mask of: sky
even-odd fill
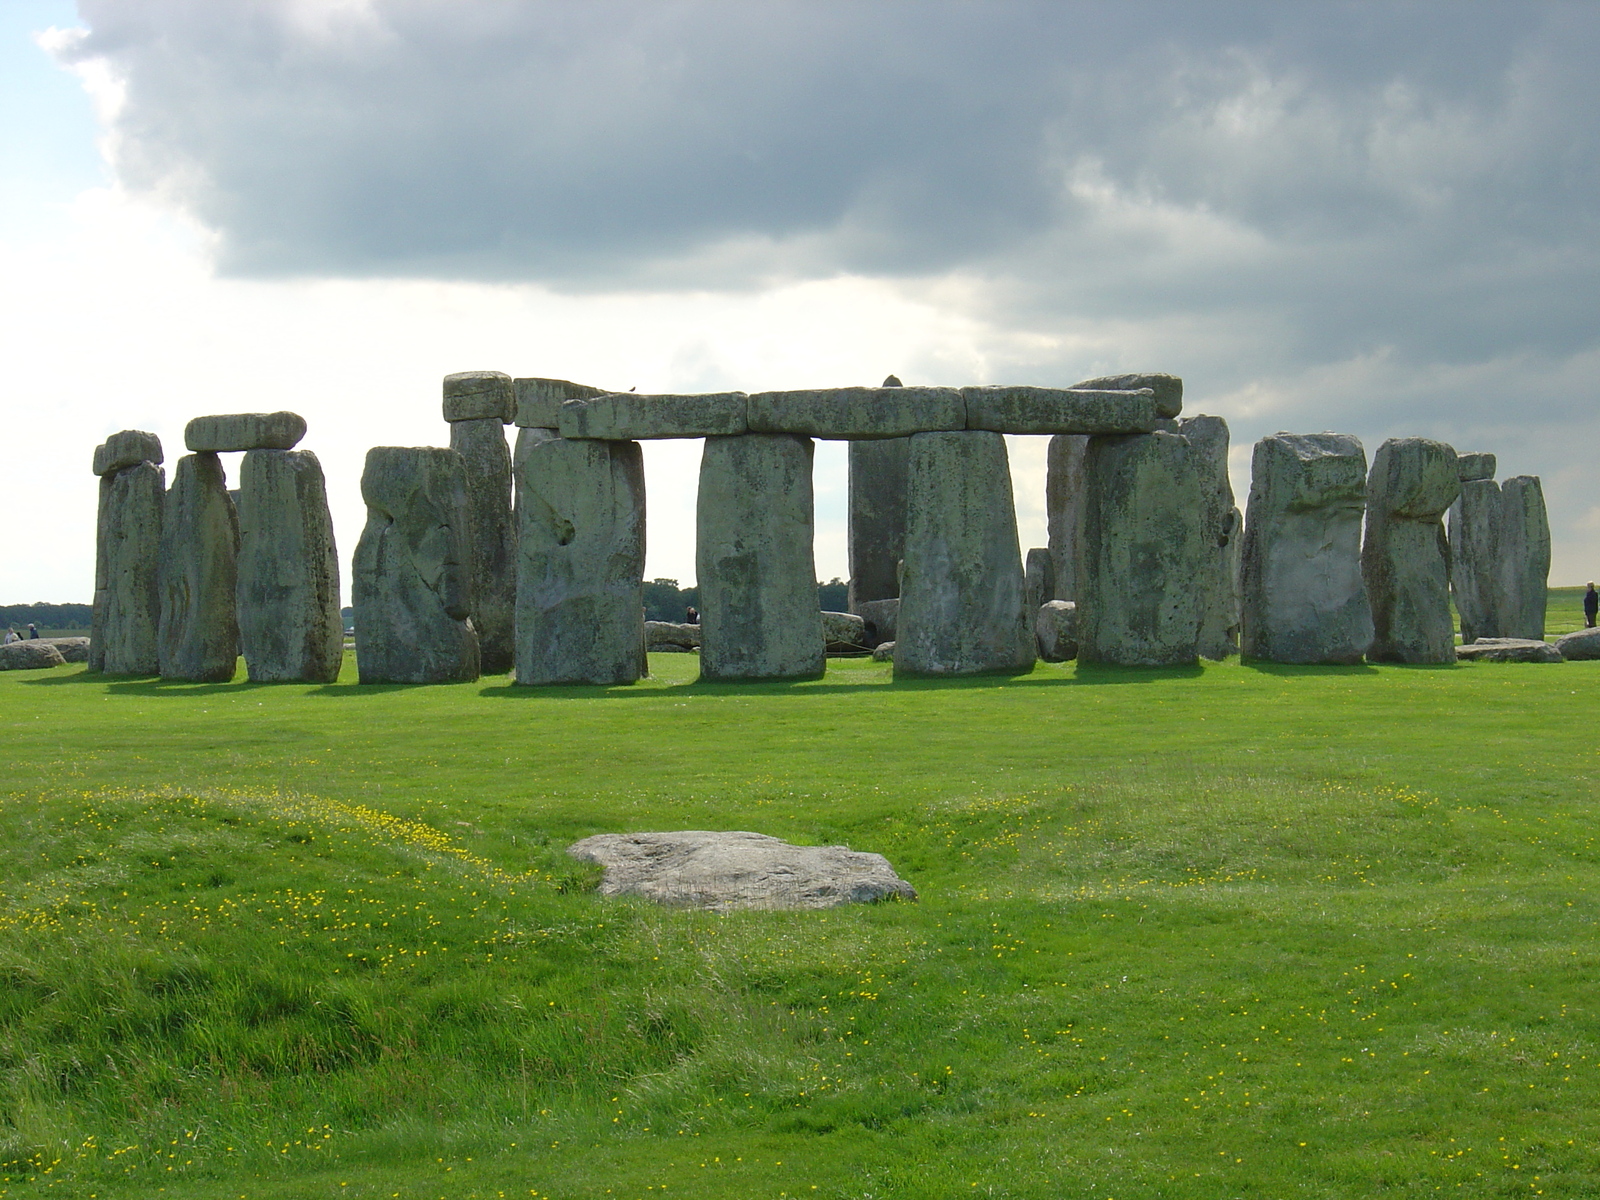
[[[494,369],[640,391],[757,390],[880,382],[1068,384],[1101,373],[1163,370],[1185,378],[1185,409],[1228,418],[1241,508],[1253,441],[1276,430],[1355,433],[1372,453],[1387,436],[1425,436],[1498,455],[1500,475],[1541,475],[1551,513],[1555,584],[1600,576],[1600,309],[1600,7],[1592,4],[1364,4],[685,0],[139,0],[0,0],[0,387],[12,451],[0,481],[9,552],[0,556],[0,603],[87,601],[93,591],[94,445],[121,427],[158,432],[172,466],[191,416],[288,408],[303,414],[326,473],[345,573],[364,519],[358,477],[369,446],[446,444],[439,379],[453,370]],[[650,576],[693,580],[696,442],[646,443]],[[845,577],[845,446],[817,445],[817,573]],[[1044,544],[1044,438],[1009,439],[1022,547]]]

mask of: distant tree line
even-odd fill
[[[7,627],[23,632],[30,623],[37,627],[42,635],[48,630],[53,634],[72,633],[87,633],[90,627],[92,607],[87,604],[53,604],[41,603],[0,606],[0,636]]]

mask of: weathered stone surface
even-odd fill
[[[1152,390],[1125,391],[1066,389],[1029,386],[963,387],[968,429],[1014,434],[1114,434],[1152,431],[1162,415]]]
[[[1192,449],[1181,434],[1159,433],[1090,439],[1084,465],[1085,485],[1077,570],[1077,630],[1080,662],[1128,665],[1182,665],[1196,662],[1202,609],[1202,497]]]
[[[739,909],[823,909],[850,903],[869,903],[887,899],[917,900],[916,890],[898,876],[882,855],[852,851],[843,846],[794,846],[779,839],[750,832],[681,831],[666,833],[606,834],[586,838],[569,847],[570,855],[606,868],[598,892],[603,896],[636,895],[664,904],[724,911]]]
[[[1410,663],[1452,663],[1456,660],[1453,622],[1449,606],[1448,541],[1440,518],[1460,493],[1455,450],[1441,442],[1420,438],[1389,439],[1377,450],[1368,479],[1366,524],[1362,550],[1362,571],[1372,609],[1375,638],[1367,656],[1375,661]]]
[[[1046,499],[1049,547],[1054,564],[1054,599],[1075,600],[1076,594],[1077,548],[1080,534],[1084,485],[1084,464],[1089,442],[1087,435],[1055,435],[1048,447]]]
[[[342,665],[343,647],[339,565],[324,476],[316,455],[309,451],[255,450],[246,454],[241,465],[238,606],[242,651],[251,682],[336,682]]]
[[[1449,509],[1450,585],[1459,617],[1462,640],[1466,643],[1501,634],[1499,611],[1501,576],[1500,529],[1502,514],[1501,487],[1491,478],[1473,478],[1462,481],[1459,496]]]
[[[472,608],[468,507],[464,461],[457,451],[431,447],[375,447],[367,453],[361,486],[369,515],[354,556],[353,600],[358,671],[361,683],[431,683],[472,681],[479,677],[478,639],[469,619]]]
[[[516,600],[517,535],[512,506],[512,462],[502,423],[497,419],[452,421],[450,445],[463,456],[466,470],[470,519],[469,540],[472,549],[473,623],[479,640],[480,670],[485,675],[506,674],[513,669],[515,653],[514,627]]]
[[[1554,644],[1566,660],[1600,660],[1600,629],[1588,628],[1561,635]]]
[[[848,546],[850,573],[849,608],[860,614],[867,603],[899,597],[899,568],[904,555],[906,515],[906,474],[910,450],[909,438],[851,441],[848,453]]]
[[[834,655],[866,652],[870,647],[866,624],[862,617],[855,614],[823,611],[820,615],[826,652]]]
[[[523,377],[513,380],[515,400],[515,425],[524,428],[558,429],[560,408],[565,401],[573,399],[586,399],[609,394],[607,390],[565,380],[539,377]]]
[[[1177,418],[1182,410],[1183,383],[1181,377],[1160,373],[1131,373],[1088,379],[1073,385],[1073,390],[1135,391],[1148,388],[1153,392],[1159,417]]]
[[[1042,605],[1055,598],[1055,581],[1054,558],[1049,548],[1029,548],[1025,558],[1025,612],[1033,613]]]
[[[62,637],[37,639],[55,647],[66,663],[84,663],[88,661],[89,655],[90,637]]]
[[[645,485],[642,452],[637,442],[569,440],[535,427],[519,433],[516,462],[519,530],[516,600],[516,683],[523,684],[632,684],[646,672],[642,587],[646,530]]]
[[[887,641],[892,642],[896,635],[899,604],[898,598],[871,601],[860,604],[856,610],[864,621],[871,644],[877,645]]]
[[[1365,509],[1367,462],[1360,440],[1347,435],[1278,433],[1261,440],[1255,445],[1241,564],[1241,629],[1243,654],[1248,658],[1288,664],[1352,664],[1361,662],[1373,638],[1372,618],[1360,564],[1362,520]]]
[[[1463,454],[1457,453],[1458,477],[1462,482],[1493,479],[1496,472],[1496,455],[1492,453],[1473,453]]]
[[[897,619],[895,661],[896,674],[935,676],[1024,672],[1035,660],[1034,638],[1025,604],[1023,572],[1015,519],[1011,478],[1004,438],[996,432],[967,431],[917,434],[912,438],[907,487],[908,517],[901,599]]]
[[[1200,486],[1202,505],[1200,517],[1203,552],[1202,572],[1195,582],[1201,598],[1201,621],[1198,648],[1202,658],[1219,661],[1239,652],[1240,601],[1239,575],[1243,519],[1235,503],[1229,472],[1229,430],[1223,417],[1198,415],[1177,420],[1178,431],[1189,441]]]
[[[164,461],[161,440],[153,433],[135,430],[124,430],[110,436],[106,442],[96,447],[93,459],[93,474],[103,477],[146,461],[159,465]]]
[[[670,649],[697,650],[701,644],[701,629],[699,625],[652,621],[645,621],[644,626],[647,649],[653,651]]]
[[[1540,639],[1544,636],[1551,543],[1547,513],[1540,478],[1532,476],[1517,476],[1504,481],[1501,486],[1500,555],[1499,632],[1505,636]]]
[[[158,665],[162,678],[200,682],[229,682],[236,672],[240,638],[236,609],[237,563],[240,538],[238,520],[220,459],[212,453],[186,455],[178,460],[164,506],[159,583],[161,605],[158,626]]]
[[[706,439],[699,477],[697,521],[697,577],[701,596],[702,678],[710,680],[819,678],[825,665],[813,554],[812,440],[795,435],[749,434]]]
[[[108,561],[113,515],[110,507],[114,486],[112,476],[101,476],[98,481],[95,557],[95,580],[91,606],[90,643],[87,662],[89,672],[96,673],[104,671],[105,635],[103,621],[106,614],[109,591]]]
[[[1078,655],[1076,604],[1068,601],[1052,600],[1040,605],[1035,618],[1035,632],[1039,658],[1049,662],[1061,662],[1073,660]]]
[[[146,461],[105,478],[102,536],[105,555],[105,587],[102,594],[97,588],[95,626],[90,638],[103,640],[103,655],[98,646],[91,651],[92,664],[97,657],[102,670],[111,674],[150,675],[158,674],[158,627],[160,606],[158,574],[165,490],[165,471]]]
[[[828,439],[901,438],[917,432],[936,430],[958,430],[965,427],[966,409],[960,389],[939,387],[851,387],[809,390],[771,391],[748,395],[748,428],[750,432],[793,433]]]
[[[747,430],[747,396],[740,392],[723,393],[642,395],[631,393],[612,393],[585,399],[569,399],[561,405],[558,427],[562,437],[625,440],[740,435]]]
[[[895,645],[894,640],[880,643],[872,650],[871,659],[875,662],[893,662]]]
[[[57,647],[42,639],[27,639],[0,646],[0,671],[44,669],[64,665],[66,660]]]
[[[260,449],[290,450],[304,437],[307,426],[304,418],[292,412],[280,411],[271,413],[249,413],[198,417],[189,422],[185,431],[185,444],[191,452],[233,452]]]
[[[468,420],[492,420],[504,425],[511,421],[517,406],[512,379],[506,374],[495,371],[468,371],[446,375],[443,381],[443,417],[448,422]]]
[[[1559,647],[1540,640],[1509,638],[1501,638],[1455,647],[1456,659],[1474,661],[1548,663],[1566,661]]]

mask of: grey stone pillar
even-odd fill
[[[1025,610],[1031,617],[1046,603],[1055,599],[1056,584],[1053,554],[1049,548],[1030,548],[1025,557]]]
[[[1239,652],[1239,570],[1243,521],[1235,501],[1229,473],[1229,429],[1223,417],[1198,415],[1178,419],[1178,431],[1189,440],[1201,491],[1202,574],[1195,582],[1201,594],[1201,621],[1198,647],[1201,657],[1219,661]]]
[[[1060,434],[1052,437],[1048,448],[1046,497],[1049,547],[1054,563],[1054,599],[1075,600],[1077,591],[1076,579],[1077,547],[1084,484],[1083,466],[1089,440],[1086,435]]]
[[[516,581],[516,682],[520,684],[622,684],[635,682],[645,672],[642,582],[645,554],[645,488],[642,453],[637,441],[565,440],[551,430],[524,427],[519,433],[515,458],[519,530]]]
[[[1281,433],[1262,439],[1255,445],[1241,564],[1241,650],[1246,658],[1290,664],[1353,664],[1361,662],[1373,639],[1372,617],[1361,569],[1361,534],[1366,495],[1367,461],[1362,444],[1354,437],[1330,433],[1303,435]]]
[[[1441,518],[1460,493],[1456,454],[1450,446],[1424,438],[1389,439],[1377,450],[1368,479],[1366,525],[1362,551],[1362,571],[1372,608],[1375,638],[1367,656],[1375,661],[1421,664],[1455,663],[1454,625],[1449,606],[1448,545]]]
[[[1085,456],[1083,506],[1077,560],[1079,662],[1133,665],[1182,665],[1196,663],[1202,608],[1199,581],[1202,573],[1201,494],[1192,449],[1180,434],[1162,432],[1092,438]]]
[[[1450,508],[1448,522],[1451,586],[1463,642],[1469,644],[1478,638],[1502,636],[1499,607],[1501,561],[1500,538],[1502,499],[1500,486],[1492,479],[1495,470],[1494,455],[1458,455],[1458,472],[1461,482],[1460,494]]]
[[[443,382],[443,412],[450,425],[450,446],[464,456],[468,489],[474,602],[473,623],[479,639],[481,671],[485,674],[502,674],[512,670],[514,659],[514,615],[516,591],[516,536],[512,510],[512,463],[503,428],[513,419],[516,405],[512,378],[500,372],[474,371],[451,374]]]
[[[478,641],[472,625],[470,522],[464,459],[457,451],[431,447],[375,447],[368,452],[361,485],[369,516],[355,553],[353,587],[358,671],[361,683],[432,683],[472,681],[479,677]]]
[[[211,452],[180,457],[164,504],[159,575],[161,607],[158,629],[158,662],[162,678],[200,682],[229,682],[235,674],[240,637],[236,611],[237,562],[239,546],[238,520],[219,456]]]
[[[148,432],[129,430],[114,435],[94,451],[94,472],[102,478],[97,528],[97,575],[91,636],[90,668],[113,674],[155,675],[159,672],[158,633],[160,609],[159,568],[165,492],[165,472],[158,465],[164,457],[159,439]]]
[[[1544,637],[1551,544],[1547,513],[1540,478],[1532,476],[1516,476],[1502,483],[1500,616],[1503,636],[1540,640]]]
[[[701,677],[706,680],[813,679],[825,673],[824,645],[817,597],[813,547],[814,530],[811,438],[784,434],[746,434],[706,438],[700,471],[697,507],[697,579],[701,600]]]
[[[907,478],[907,527],[902,588],[895,641],[894,664],[896,674],[940,676],[1025,672],[1035,661],[1035,636],[1025,605],[1025,588],[1007,454],[1003,435],[988,431],[928,432],[912,436]]]
[[[900,595],[899,568],[904,555],[906,520],[906,485],[910,441],[909,437],[850,441],[849,445],[848,495],[849,611],[859,614],[862,604],[894,598]]]
[[[242,650],[251,682],[336,682],[342,665],[343,647],[339,567],[323,472],[315,453],[300,450],[252,449],[243,456],[239,494],[240,543],[238,605]]]

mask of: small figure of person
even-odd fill
[[[22,640],[14,628],[8,628],[3,643],[8,645]]]
[[[1592,580],[1588,584],[1583,600],[1586,627],[1595,629],[1597,621],[1597,614],[1600,614],[1600,593],[1597,593],[1595,584]]]
[[[698,609],[690,605],[686,611],[686,623],[690,625],[698,625],[700,621],[700,615]]]
[[[28,626],[29,631],[28,636],[30,640],[37,640],[38,637],[38,633],[36,624],[30,622]]]

